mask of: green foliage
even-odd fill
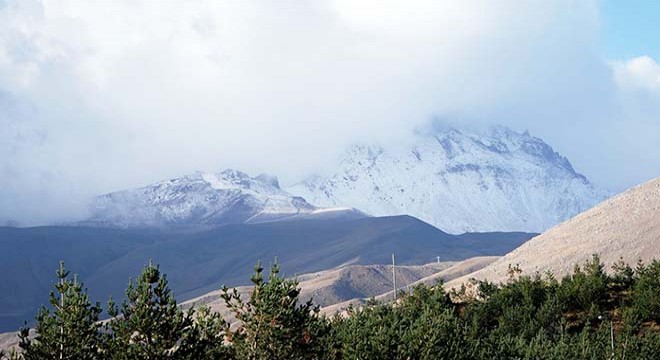
[[[471,323],[474,336],[486,329],[490,329],[497,335],[514,335],[530,341],[540,333],[544,334],[553,338],[557,335],[561,326],[561,305],[554,295],[557,289],[543,280],[538,275],[533,278],[524,276],[492,292],[485,302],[474,302],[468,305],[465,312],[465,318]]]
[[[192,327],[188,328],[182,340],[183,346],[187,351],[183,357],[189,359],[233,359],[233,349],[224,343],[225,337],[225,331],[228,326],[220,314],[216,312],[212,312],[210,308],[206,306],[201,306],[196,309],[194,322]]]
[[[297,281],[280,277],[277,262],[272,266],[268,279],[264,279],[263,268],[257,264],[252,280],[254,287],[252,293],[244,298],[235,290],[224,289],[222,297],[237,321],[231,330],[223,318],[206,307],[183,311],[178,306],[157,266],[147,265],[135,284],[129,283],[126,301],[119,307],[111,304],[109,313],[114,317],[99,330],[98,319],[100,307],[91,305],[81,285],[68,279],[68,273],[62,268],[58,273],[57,294],[51,294],[52,311],[43,309],[39,312],[36,338],[30,339],[25,328],[21,334],[21,345],[26,359],[58,359],[60,354],[71,359],[402,359],[660,359],[660,262],[655,261],[647,266],[640,262],[634,269],[621,261],[614,265],[612,277],[607,275],[598,257],[594,257],[560,281],[551,276],[522,276],[518,268],[511,268],[514,275],[503,285],[477,281],[448,295],[441,286],[419,286],[393,303],[380,303],[372,299],[359,308],[350,307],[346,313],[329,319],[319,315],[319,309],[310,301],[301,303]],[[0,359],[17,359],[18,355],[0,354]]]
[[[257,263],[252,279],[254,287],[248,301],[244,301],[235,288],[231,291],[225,287],[222,296],[227,306],[241,323],[238,330],[228,332],[237,359],[316,359],[323,355],[322,349],[323,339],[329,328],[324,325],[325,319],[316,316],[320,308],[313,305],[311,300],[299,305],[299,292],[297,281],[283,278],[279,274],[279,267],[276,261],[271,267],[267,282],[263,276],[263,268]]]
[[[638,266],[637,275],[638,277],[633,286],[633,306],[635,313],[641,321],[649,321],[660,322],[660,261],[655,260],[646,267],[642,266]]]
[[[158,267],[150,263],[142,272],[135,283],[130,282],[126,291],[126,299],[119,308],[111,299],[108,312],[113,317],[106,325],[106,334],[103,345],[104,351],[110,359],[196,359],[200,356],[213,356],[220,358],[228,353],[222,343],[224,323],[220,317],[203,308],[198,311],[196,324],[194,321],[192,308],[185,312],[178,307],[176,301],[169,288],[166,276],[162,275]]]
[[[454,307],[449,298],[440,285],[433,287],[419,286],[414,289],[412,294],[405,296],[394,306],[387,304],[370,305],[362,309],[350,309],[348,317],[336,317],[332,323],[336,331],[337,340],[342,346],[341,350],[344,359],[436,359],[469,354]]]
[[[646,280],[637,285],[638,277],[625,266],[621,266],[610,279],[596,255],[592,259],[559,282],[553,276],[519,276],[520,271],[505,284],[499,286],[486,282],[476,282],[472,286],[477,292],[470,298],[466,289],[452,292],[451,298],[461,302],[455,303],[446,298],[441,288],[422,287],[396,304],[372,305],[362,309],[351,310],[348,317],[333,321],[333,326],[337,331],[344,359],[597,359],[612,358],[611,335],[614,341],[614,359],[630,358],[655,359],[660,352],[660,334],[655,327],[641,329],[627,325],[624,314],[634,312],[636,308],[627,308],[628,301],[614,302],[613,298],[624,298],[631,286],[637,289],[641,299],[647,300],[644,308],[653,308],[660,285],[652,281],[659,279],[653,266],[641,268]],[[609,321],[613,317],[618,317],[618,325]]]
[[[150,263],[142,272],[135,283],[130,282],[126,291],[126,299],[119,308],[111,299],[108,312],[113,318],[107,325],[106,351],[115,359],[160,359],[181,358],[178,354],[186,349],[181,349],[182,342],[186,329],[192,326],[192,316],[190,312],[185,313],[177,306],[176,302],[169,289],[166,277],[161,275],[158,267]]]
[[[612,279],[612,284],[617,290],[622,291],[628,290],[632,285],[635,279],[635,271],[621,258],[619,261],[612,265],[613,274]]]
[[[578,312],[582,313],[584,321],[594,321],[600,315],[603,308],[609,299],[608,292],[608,285],[609,279],[598,256],[594,254],[591,261],[587,261],[582,268],[576,264],[573,274],[565,277],[562,281],[559,290],[559,298],[562,302],[564,310]]]
[[[41,308],[36,317],[36,336],[33,340],[29,336],[29,329],[26,327],[20,330],[20,345],[25,359],[100,359],[98,348],[100,335],[97,323],[101,309],[99,304],[92,305],[85,289],[75,275],[73,280],[69,279],[69,274],[62,261],[56,274],[59,281],[55,284],[55,292],[50,293],[50,303],[52,310],[45,307]]]

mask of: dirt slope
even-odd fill
[[[508,266],[518,264],[525,274],[543,273],[549,270],[557,276],[562,276],[571,272],[576,264],[583,263],[596,252],[609,270],[612,264],[622,257],[626,262],[634,264],[639,258],[646,263],[653,259],[660,259],[660,178],[656,178],[613,197],[532,239],[485,268],[447,283],[446,287],[455,287],[471,278],[500,282],[507,279]]]
[[[365,298],[374,297],[392,289],[392,265],[352,265],[298,276],[299,285],[301,292],[300,297],[303,301],[312,298],[314,303],[323,307],[349,300],[355,298]],[[449,268],[456,263],[453,262],[442,262],[416,266],[397,266],[396,272],[397,278],[397,285],[403,287],[416,281]],[[206,304],[216,311],[220,311],[224,315],[229,315],[220,296],[222,292],[217,290],[185,302],[183,306]],[[251,287],[246,286],[236,287],[241,295],[248,297]]]
[[[474,272],[496,261],[500,257],[496,256],[487,256],[483,257],[475,257],[457,263],[443,270],[400,287],[400,291],[410,291],[417,285],[423,284],[428,285],[433,285],[440,281],[447,282],[458,277]],[[321,312],[327,315],[332,315],[345,310],[350,306],[358,306],[366,303],[369,297],[357,297],[346,301],[336,303],[322,308]],[[377,300],[387,301],[393,298],[391,289],[385,289],[388,290],[374,297]]]

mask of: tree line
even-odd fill
[[[222,298],[238,322],[232,326],[220,315],[203,306],[185,310],[178,306],[159,267],[150,263],[134,282],[129,283],[124,300],[119,305],[111,300],[107,306],[108,320],[101,321],[102,305],[91,302],[83,285],[61,265],[57,273],[57,282],[50,296],[50,305],[37,313],[34,334],[26,327],[20,330],[19,352],[3,353],[2,359],[365,359],[660,359],[660,261],[631,266],[621,261],[614,265],[610,275],[595,254],[592,259],[576,267],[571,274],[559,279],[549,274],[523,275],[517,266],[509,266],[509,281],[498,285],[485,281],[474,281],[448,292],[439,284],[434,286],[420,285],[394,302],[379,303],[373,300],[361,307],[350,307],[347,312],[330,317],[323,316],[312,300],[301,302],[297,281],[280,275],[277,263],[273,264],[267,277],[262,266],[257,265],[251,279],[254,287],[250,297],[243,299],[235,289],[223,288]]]

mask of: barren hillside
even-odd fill
[[[312,298],[315,304],[325,307],[355,298],[367,298],[377,296],[392,290],[392,265],[352,265],[298,276],[301,300],[305,301]],[[455,262],[442,262],[416,266],[396,266],[397,285],[403,287],[414,282],[442,271],[451,267]],[[217,290],[185,302],[182,306],[199,305],[206,304],[216,311],[220,311],[224,315],[229,315],[220,296],[223,291]],[[249,294],[251,287],[247,286],[236,287],[240,293],[245,296]]]
[[[496,261],[500,257],[494,256],[486,256],[484,257],[475,257],[457,263],[443,270],[422,278],[418,280],[402,286],[398,289],[401,291],[410,291],[416,286],[421,284],[430,285],[434,285],[439,281],[447,282],[458,277],[474,272]],[[368,297],[356,297],[349,300],[339,302],[323,307],[321,312],[328,315],[332,315],[345,310],[350,306],[358,306],[367,302]],[[385,289],[387,290],[374,297],[377,300],[387,301],[392,298],[392,293],[391,289]]]
[[[620,258],[629,263],[635,263],[639,259],[645,262],[655,259],[660,259],[660,177],[630,189],[590,209],[534,238],[487,267],[447,283],[447,287],[453,287],[471,278],[482,279],[498,282],[505,280],[509,264],[518,264],[525,274],[543,273],[549,271],[560,277],[572,271],[575,265],[582,263],[594,254],[598,254],[609,270],[612,264]]]

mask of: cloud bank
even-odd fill
[[[600,54],[598,2],[442,1],[354,1],[344,0],[263,2],[259,1],[108,1],[0,1],[0,218],[28,224],[58,221],[83,214],[89,196],[195,171],[234,167],[254,173],[262,171],[276,173],[289,182],[329,165],[347,144],[359,141],[399,142],[432,117],[473,124],[500,123],[542,137],[571,159],[577,169],[607,188],[618,190],[656,175],[660,164],[658,65],[652,58],[603,59]]]

